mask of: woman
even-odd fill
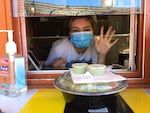
[[[96,23],[96,19],[92,16],[80,16],[78,17],[74,17],[70,20],[69,25],[70,32],[69,34],[69,38],[61,39],[53,43],[52,48],[45,63],[45,66],[48,67],[60,69],[70,68],[72,64],[73,63],[77,62],[88,63],[105,63],[105,58],[109,50],[113,45],[117,43],[118,39],[112,42],[111,41],[113,34],[114,36],[115,30],[112,30],[112,27],[109,27],[104,37],[103,33],[104,35],[104,29],[103,25],[100,29],[100,39],[94,37],[94,27]]]

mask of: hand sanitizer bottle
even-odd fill
[[[11,30],[0,30],[0,32],[7,32],[8,34],[8,42],[6,44],[6,55],[0,58],[0,94],[1,94],[12,97],[16,97],[26,92],[27,90],[26,80],[25,63],[24,57],[18,54],[16,54],[17,50],[16,49],[16,45],[14,41],[13,40],[13,31]]]

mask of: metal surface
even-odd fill
[[[54,84],[55,87],[63,92],[75,95],[92,96],[108,95],[117,93],[127,88],[128,86],[127,80],[114,82],[102,83],[98,83],[82,84],[74,84],[71,77],[70,72],[66,72],[62,74],[62,75],[55,79]]]

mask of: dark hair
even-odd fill
[[[90,22],[94,31],[95,31],[95,30],[97,23],[97,17],[94,15],[88,15],[86,16],[77,16],[71,17],[71,19],[69,21],[69,30],[70,28],[73,20],[74,21],[76,19],[83,18],[87,18]]]

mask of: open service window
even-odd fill
[[[29,59],[28,60],[28,71],[49,71],[60,70],[50,68],[45,70],[42,66],[46,60],[51,49],[53,43],[58,39],[67,38],[69,34],[69,30],[68,25],[70,18],[76,16],[93,15],[97,17],[97,24],[95,30],[95,36],[99,37],[100,31],[100,27],[104,25],[104,32],[106,32],[109,26],[112,26],[116,31],[115,35],[114,35],[112,40],[119,39],[118,43],[113,46],[108,53],[106,59],[106,65],[110,67],[113,71],[118,72],[135,72],[139,69],[141,69],[142,61],[141,62],[142,56],[139,49],[142,45],[141,39],[143,35],[141,30],[142,26],[140,22],[143,18],[140,16],[144,13],[143,2],[142,0],[91,0],[93,1],[85,0],[84,1],[78,0],[49,0],[51,1],[45,0],[24,0],[25,16],[26,27],[27,41],[27,46]],[[35,68],[37,63],[41,68]]]

